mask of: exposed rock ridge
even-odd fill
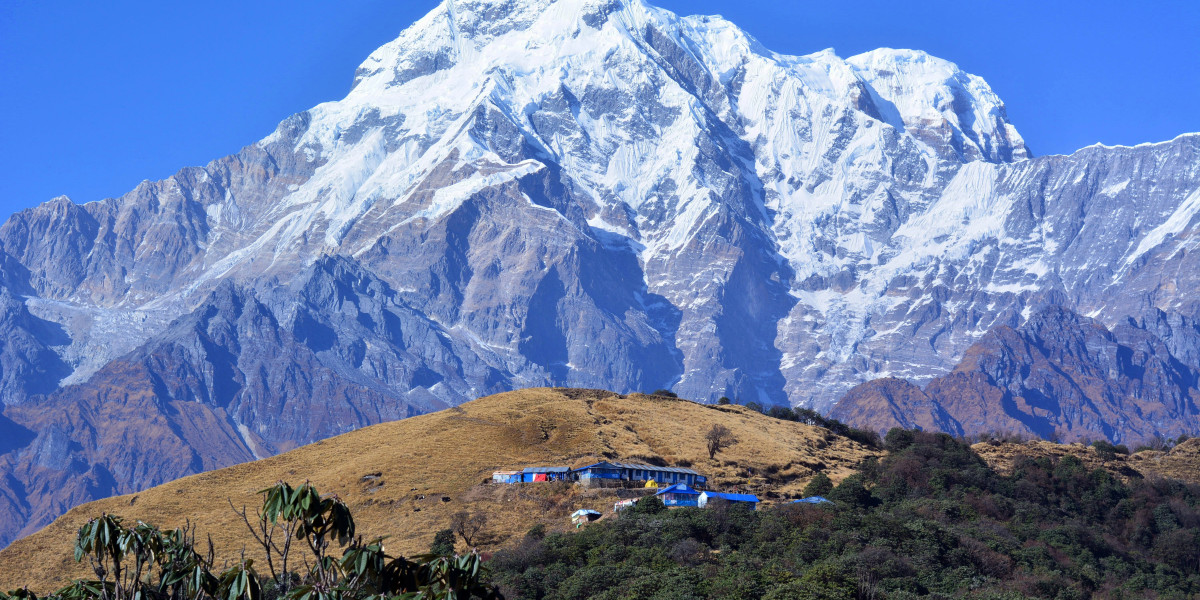
[[[923,390],[906,380],[879,379],[855,387],[833,408],[832,415],[856,425],[884,431],[892,427],[919,428],[956,434],[1013,433],[1067,441],[1103,439],[1119,443],[1147,442],[1157,436],[1171,439],[1200,430],[1200,390],[1197,385],[1200,366],[1195,362],[1196,330],[1184,320],[1155,311],[1142,320],[1130,319],[1110,331],[1099,323],[1059,307],[1051,307],[1037,313],[1021,328],[997,327],[971,346],[955,370],[930,382]],[[1180,355],[1173,354],[1164,337],[1172,340]]]

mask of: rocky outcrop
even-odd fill
[[[139,349],[107,364],[84,384],[67,386],[42,399],[8,407],[0,431],[9,433],[0,455],[0,468],[8,475],[0,483],[0,502],[7,501],[9,509],[0,516],[0,544],[29,533],[72,506],[90,499],[139,490],[190,474],[268,456],[370,424],[398,419],[446,407],[419,385],[410,380],[434,372],[419,361],[437,361],[435,349],[422,347],[415,365],[405,365],[401,356],[391,364],[397,378],[406,370],[415,393],[402,394],[370,380],[361,384],[330,367],[358,348],[358,363],[367,363],[364,336],[339,345],[336,333],[299,309],[291,322],[281,322],[255,292],[226,283],[213,292],[197,310],[171,324],[166,330]],[[406,336],[415,345],[434,334],[382,309],[373,311],[381,327],[394,327],[396,336]],[[316,267],[307,288],[354,290],[344,271]],[[325,298],[292,297],[289,305],[298,306]],[[367,321],[368,312],[353,322]],[[386,365],[373,359],[374,368]]]
[[[1198,369],[1173,355],[1164,340],[1131,319],[1110,331],[1097,322],[1057,306],[1039,312],[1020,328],[1000,327],[991,331],[968,349],[962,361],[951,373],[934,379],[923,390],[906,381],[891,379],[876,380],[853,388],[833,409],[833,416],[855,425],[883,431],[895,426],[948,432],[954,434],[1015,433],[1068,441],[1104,439],[1119,443],[1148,441],[1157,436],[1171,438],[1200,430]],[[1158,323],[1180,320],[1161,315]]]
[[[928,431],[939,431],[959,435],[963,433],[960,423],[952,416],[934,399],[919,387],[906,380],[897,378],[883,378],[853,387],[835,406],[831,416],[849,424],[885,433],[892,428],[917,429]]]
[[[58,382],[70,372],[70,368],[52,348],[66,338],[68,334],[57,324],[37,318],[30,313],[22,298],[12,293],[8,287],[0,285],[0,343],[0,399],[2,404],[19,404],[34,396],[53,392],[58,386]]]

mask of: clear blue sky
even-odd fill
[[[345,95],[356,66],[372,51],[437,4],[432,0],[240,0],[209,0],[203,3],[0,0],[0,218],[65,193],[80,203],[122,194],[144,179],[160,179],[187,165],[202,165],[267,135],[285,116]],[[987,79],[1007,104],[1010,117],[1037,155],[1068,152],[1091,143],[1129,144],[1170,139],[1183,132],[1200,131],[1200,2],[1021,0],[926,1],[658,0],[657,4],[680,13],[723,14],[779,53],[804,54],[831,47],[844,57],[881,46],[924,49]]]

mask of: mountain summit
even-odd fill
[[[15,215],[0,228],[1,390],[9,442],[0,458],[0,503],[14,518],[0,526],[0,543],[33,529],[80,500],[133,491],[190,473],[272,454],[365,425],[453,405],[490,393],[529,386],[562,385],[631,391],[671,388],[684,397],[828,407],[853,385],[885,375],[926,382],[949,371],[989,328],[1017,326],[1042,305],[1059,304],[1109,325],[1160,310],[1171,323],[1196,317],[1195,216],[1200,207],[1200,135],[1132,148],[1089,147],[1069,156],[1033,157],[985,81],[920,51],[882,49],[843,60],[829,50],[802,57],[773,54],[732,24],[717,17],[679,17],[635,0],[445,2],[362,63],[347,97],[287,118],[272,135],[228,157],[140,186],[122,197],[80,205],[61,198]]]

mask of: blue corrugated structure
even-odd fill
[[[493,473],[492,479],[494,483],[511,484],[521,482],[521,472],[517,471],[498,471]]]
[[[619,480],[624,479],[623,474],[623,470],[618,464],[606,462],[600,462],[573,470],[572,473],[572,478],[582,481],[593,479]]]
[[[705,477],[690,469],[678,467],[662,467],[633,463],[617,463],[604,461],[576,469],[571,474],[571,478],[584,482],[595,480],[653,481],[670,484],[682,483],[688,485],[702,485],[708,481]]]
[[[537,482],[566,480],[570,479],[571,471],[570,467],[527,467],[521,472],[520,479],[521,482]]]
[[[706,491],[700,494],[698,501],[698,506],[705,507],[711,500],[720,500],[724,501],[749,504],[753,509],[759,501],[756,495],[748,494],[724,493],[710,491]]]
[[[793,500],[792,503],[796,503],[819,504],[828,503],[832,504],[833,502],[823,497],[816,496]]]
[[[697,507],[699,498],[701,492],[690,487],[685,484],[675,484],[662,489],[656,495],[663,503],[666,507]]]

